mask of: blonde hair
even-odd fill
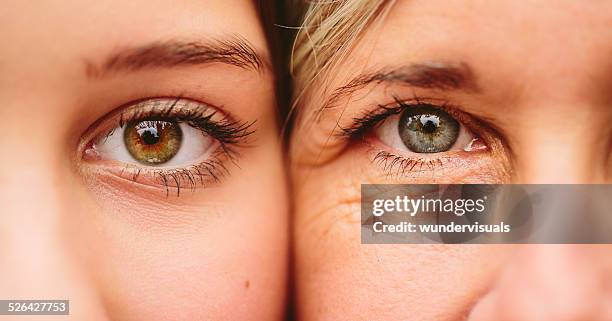
[[[379,16],[392,0],[325,0],[310,2],[305,12],[302,25],[298,32],[293,46],[290,69],[294,80],[294,106],[307,89],[318,79],[326,79],[328,74],[348,53],[368,25]]]

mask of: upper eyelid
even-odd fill
[[[224,114],[219,107],[213,106],[209,104],[178,96],[179,97],[158,97],[141,100],[139,102],[130,104],[125,108],[118,111],[118,116],[120,117],[120,121],[119,125],[122,127],[128,122],[132,120],[144,118],[152,116],[152,115],[166,117],[181,117],[184,115],[191,113],[199,113],[204,114],[204,112],[211,110],[220,112]],[[153,101],[158,102],[162,101],[166,104],[155,104],[151,106],[147,106],[147,103]],[[187,107],[191,106],[195,106],[195,110]],[[130,116],[126,119],[126,115]]]
[[[475,126],[476,122],[475,117],[460,110],[458,106],[451,104],[449,100],[442,99],[438,98],[424,97],[414,95],[414,96],[408,99],[403,99],[393,95],[394,102],[385,104],[380,104],[376,107],[365,112],[359,117],[353,118],[351,123],[346,128],[339,125],[341,131],[339,136],[347,138],[356,138],[356,136],[363,134],[390,116],[401,113],[406,109],[417,105],[421,105],[425,104],[445,111],[458,120],[461,124],[466,126],[472,130],[476,130]],[[374,123],[368,125],[363,123],[366,118],[378,117],[385,117]]]
[[[184,112],[188,106],[187,101],[191,107],[196,106],[200,111],[205,110],[215,110],[222,114],[228,119],[237,120],[232,114],[224,110],[222,107],[190,98],[180,95],[174,96],[153,96],[130,101],[120,105],[101,117],[89,126],[85,131],[86,133],[103,121],[119,117],[124,117],[122,122],[125,123],[126,121],[125,115],[130,115],[131,118],[142,117],[146,117],[148,113],[157,112],[164,112],[169,115],[175,111]],[[163,104],[159,103],[155,104],[151,104],[151,102],[164,102]]]
[[[115,108],[98,119],[87,128],[81,136],[81,140],[89,140],[98,135],[100,130],[99,127],[104,124],[113,120],[117,120],[122,127],[127,121],[125,115],[140,108],[140,113],[144,115],[144,113],[153,111],[154,109],[159,107],[159,105],[149,106],[147,110],[143,110],[147,102],[164,100],[169,101],[173,101],[177,103],[182,99],[189,100],[188,98],[184,98],[181,96],[169,97],[160,96],[156,97],[152,97],[135,100],[130,101]],[[171,103],[166,108],[172,105]]]
[[[395,68],[385,68],[361,74],[355,77],[342,86],[335,88],[332,93],[327,99],[321,108],[322,111],[333,107],[337,102],[343,98],[354,94],[359,91],[365,90],[369,86],[376,86],[384,83],[389,84],[397,84],[409,86],[414,88],[447,90],[465,90],[479,92],[480,90],[476,80],[475,74],[469,64],[465,62],[453,63],[449,63],[430,61],[431,62],[416,63]]]
[[[235,125],[236,129],[241,137],[247,137],[256,130],[249,128],[256,122],[242,122],[226,111],[216,106],[179,95],[170,97],[165,96],[161,96],[138,99],[121,105],[100,118],[87,128],[80,138],[78,149],[80,154],[85,149],[87,144],[105,135],[110,135],[117,126],[122,126],[129,121],[135,119],[148,117],[152,115],[159,116],[176,117],[185,119],[190,117],[194,118],[198,117],[203,118],[216,116],[215,117],[220,119],[210,122],[223,122],[227,125]]]

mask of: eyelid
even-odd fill
[[[404,99],[394,96],[392,103],[377,106],[377,108],[367,111],[361,118],[354,118],[349,127],[341,128],[341,136],[348,141],[361,142],[371,156],[370,161],[380,166],[387,177],[401,177],[413,172],[432,172],[437,168],[453,168],[465,161],[466,157],[475,152],[481,155],[490,149],[488,140],[487,129],[469,114],[462,112],[458,106],[451,105],[449,101],[443,99],[413,96],[409,99]],[[397,117],[410,108],[420,107],[427,106],[445,111],[459,122],[463,131],[467,131],[477,138],[481,138],[487,148],[480,150],[471,151],[457,150],[451,150],[439,153],[421,154],[401,151],[381,141],[376,132],[380,127],[385,126],[385,122],[393,117]]]
[[[408,99],[402,99],[393,95],[394,102],[383,105],[378,105],[375,109],[365,112],[362,117],[353,118],[353,122],[347,127],[340,127],[341,131],[340,136],[350,140],[361,139],[369,131],[378,126],[388,118],[393,115],[400,114],[405,110],[420,105],[426,105],[443,110],[455,118],[470,131],[483,139],[485,143],[489,144],[486,133],[487,129],[485,125],[481,123],[468,113],[462,112],[458,106],[451,104],[449,100],[428,97],[414,96]]]
[[[123,127],[131,119],[135,119],[145,117],[156,110],[160,110],[160,107],[167,109],[176,107],[181,100],[190,101],[181,97],[163,97],[158,97],[144,98],[129,102],[118,107],[105,115],[89,126],[81,138],[80,150],[84,150],[83,145],[97,138],[110,135],[116,127]],[[166,106],[162,107],[162,103],[155,104],[156,100],[158,102],[166,101]]]
[[[249,128],[256,122],[241,122],[237,120],[231,115],[220,108],[212,105],[180,96],[174,97],[169,97],[159,96],[141,99],[124,104],[102,117],[91,125],[82,136],[79,146],[79,152],[82,153],[88,146],[86,145],[99,138],[112,134],[113,130],[118,127],[122,127],[131,120],[136,120],[149,117],[165,117],[174,118],[180,122],[189,122],[198,117],[203,117],[209,119],[211,123],[220,122],[227,126],[231,125],[235,126],[235,131],[222,133],[227,135],[220,140],[222,144],[238,143],[239,138],[249,136],[255,131]],[[208,133],[215,138],[219,137],[214,137],[213,133]]]
[[[102,177],[111,174],[116,177],[145,185],[163,185],[168,196],[170,188],[176,188],[177,196],[184,184],[195,191],[196,183],[201,183],[202,187],[207,182],[211,181],[218,182],[220,177],[230,174],[225,162],[230,161],[235,164],[237,160],[238,152],[235,147],[241,146],[247,143],[247,139],[255,130],[250,128],[255,122],[242,122],[235,119],[219,108],[194,100],[182,97],[155,97],[142,99],[125,104],[109,113],[92,124],[81,138],[78,150],[79,159],[83,161],[84,168],[93,169]],[[155,118],[164,119],[171,119],[195,128],[216,141],[217,146],[208,159],[201,160],[175,168],[169,168],[141,165],[112,160],[107,160],[97,157],[94,146],[100,140],[110,136],[118,128],[122,128],[130,122]]]

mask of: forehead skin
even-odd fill
[[[33,2],[10,0],[3,2],[3,7],[13,9],[0,11],[0,17],[4,22],[0,32],[6,44],[0,54],[0,65],[4,71],[8,68],[19,68],[24,78],[30,77],[32,81],[44,81],[43,75],[50,59],[57,65],[74,66],[73,69],[64,68],[63,73],[69,73],[73,76],[80,76],[82,66],[72,62],[87,59],[96,62],[115,49],[171,39],[186,40],[199,40],[236,34],[247,40],[259,52],[266,53],[266,44],[253,0],[209,1],[179,0],[175,1],[69,1],[47,0]],[[2,61],[17,61],[27,61],[29,67],[3,64]],[[31,77],[23,72],[35,73],[37,77]],[[3,80],[8,83],[8,79],[0,79],[0,86]]]
[[[382,23],[374,23],[366,37],[351,56],[354,66],[382,66],[413,61],[432,61],[465,62],[472,66],[486,90],[487,84],[504,86],[502,93],[521,91],[522,95],[536,94],[528,90],[537,88],[537,95],[552,94],[559,97],[558,89],[565,89],[568,95],[587,91],[586,87],[605,80],[610,83],[609,71],[612,67],[612,3],[608,1],[594,1],[587,4],[562,0],[552,5],[550,1],[529,0],[525,1],[399,1],[395,3]],[[344,70],[359,70],[347,66]],[[550,87],[541,85],[550,82]]]

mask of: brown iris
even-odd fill
[[[127,148],[132,157],[139,162],[148,165],[159,165],[165,163],[175,156],[179,150],[182,140],[182,132],[179,125],[175,122],[163,120],[145,120],[141,121],[136,121],[127,123],[124,133],[124,141]]]

